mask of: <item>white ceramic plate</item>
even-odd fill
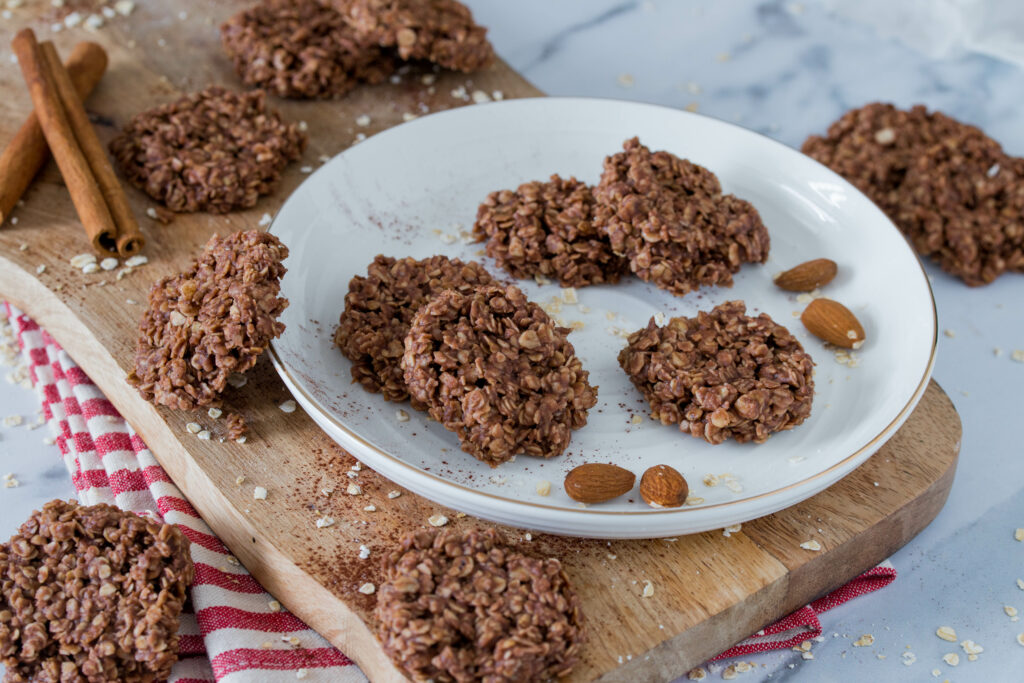
[[[828,487],[862,463],[896,431],[920,399],[932,370],[936,331],[934,302],[925,274],[902,236],[873,204],[833,172],[788,147],[738,127],[686,112],[644,104],[586,99],[544,98],[472,106],[424,117],[386,131],[342,153],[311,175],[286,202],[270,228],[292,250],[282,291],[292,303],[282,317],[288,328],[271,349],[276,367],[302,407],[339,444],[388,478],[434,501],[476,516],[523,528],[577,536],[623,538],[670,536],[723,527],[781,510]],[[585,427],[574,433],[567,454],[547,461],[525,456],[493,470],[460,451],[456,436],[406,405],[392,404],[352,383],[349,364],[331,342],[350,278],[365,271],[375,255],[426,257],[435,254],[482,260],[495,275],[504,277],[474,244],[459,238],[471,229],[478,204],[489,192],[558,173],[597,183],[604,158],[634,134],[652,149],[665,149],[714,170],[725,190],[751,201],[759,210],[772,239],[769,263],[743,267],[732,288],[709,288],[680,299],[631,277],[618,285],[579,289],[579,305],[563,305],[560,318],[586,324],[569,336],[600,395]],[[615,357],[626,341],[612,331],[638,329],[655,313],[689,316],[729,299],[745,299],[749,311],[766,312],[797,335],[817,363],[813,416],[793,430],[777,434],[761,445],[728,443],[713,446],[647,419],[646,404],[618,366]],[[818,256],[837,261],[840,275],[826,289],[827,295],[846,304],[860,319],[868,336],[857,367],[842,366],[794,317],[804,305],[771,284],[774,273]],[[608,503],[581,508],[561,488],[565,474],[580,463],[611,461],[640,474],[649,466],[666,462],[682,472],[703,504],[672,510],[649,509],[636,491]],[[518,281],[531,299],[542,304],[560,295],[559,286]],[[702,481],[708,473],[733,475],[733,485],[706,486]],[[540,481],[552,482],[550,496],[535,492]],[[399,408],[409,412],[409,421],[395,419]]]

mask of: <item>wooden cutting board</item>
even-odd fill
[[[354,459],[329,440],[301,410],[287,415],[276,407],[289,396],[266,360],[252,372],[249,384],[231,396],[253,426],[247,444],[218,443],[218,421],[155,408],[142,400],[123,380],[131,364],[136,326],[152,281],[183,268],[211,234],[256,227],[264,213],[273,214],[304,176],[299,168],[344,150],[360,132],[369,135],[402,122],[403,116],[468,104],[451,91],[501,91],[505,97],[538,96],[539,92],[502,62],[474,76],[440,74],[432,87],[424,84],[421,70],[404,75],[400,83],[361,88],[339,102],[274,102],[290,119],[306,121],[311,143],[303,161],[289,168],[279,190],[249,211],[223,216],[187,215],[163,225],[144,217],[151,202],[132,188],[128,196],[147,236],[149,264],[118,282],[113,273],[81,274],[68,260],[90,248],[53,164],[41,174],[16,213],[18,224],[0,227],[0,291],[50,331],[146,440],[154,454],[199,512],[257,579],[288,608],[353,658],[374,681],[404,680],[378,646],[372,631],[374,598],[356,592],[363,582],[380,583],[378,559],[403,530],[423,526],[430,515],[444,511],[458,528],[485,525],[407,492],[393,500],[386,495],[397,487],[365,467],[359,476],[363,495],[343,496]],[[509,539],[535,553],[560,557],[581,593],[591,636],[571,681],[652,681],[673,679],[742,638],[882,561],[926,526],[942,507],[952,483],[960,442],[960,419],[942,390],[932,382],[915,412],[896,436],[864,465],[827,491],[787,510],[747,524],[727,538],[720,530],[667,541],[592,541],[537,535],[528,543],[520,530],[504,529]],[[134,113],[210,83],[238,84],[218,44],[216,25],[245,3],[173,2],[141,3],[130,17],[115,19],[97,33],[68,29],[52,36],[64,56],[81,39],[104,43],[112,58],[109,72],[87,104],[105,142]],[[6,143],[31,108],[17,68],[4,53],[0,74],[0,141]],[[31,24],[44,40],[57,10],[41,2],[16,11],[15,18],[0,25],[0,49],[6,49],[15,30]],[[184,428],[193,419],[214,430],[214,440],[200,441]],[[335,526],[317,530],[315,520],[326,514],[339,521]],[[801,549],[798,544],[813,538],[823,545],[820,553]],[[268,488],[267,500],[253,500],[254,485]],[[371,560],[358,560],[359,544],[371,547]],[[656,590],[653,599],[640,596],[648,579]],[[370,115],[369,127],[356,126],[356,116]],[[340,492],[324,498],[324,487]]]

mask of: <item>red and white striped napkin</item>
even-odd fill
[[[351,660],[286,610],[255,581],[201,519],[154,458],[148,448],[94,384],[48,333],[10,304],[5,304],[48,422],[81,503],[88,505],[103,502],[176,524],[191,541],[191,553],[196,569],[189,601],[180,620],[180,657],[169,680],[175,683],[189,683],[257,681],[271,683],[300,680],[354,683],[368,680]],[[789,615],[719,655],[715,660],[795,646],[822,633],[817,615],[859,595],[887,586],[897,575],[892,567],[876,567],[829,595]]]

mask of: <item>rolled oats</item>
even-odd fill
[[[281,97],[292,98],[332,98],[344,95],[361,82],[382,83],[395,70],[395,60],[391,52],[383,50],[373,42],[359,35],[350,27],[341,13],[317,0],[264,0],[233,16],[220,27],[222,43],[226,53],[234,62],[237,73],[247,86],[263,88]]]
[[[284,123],[278,113],[267,108],[263,90],[237,94],[216,85],[173,102],[136,115],[110,143],[110,149],[121,170],[130,182],[173,211],[223,213],[255,205],[258,197],[269,193],[275,188],[285,166],[299,158],[306,144],[306,137],[296,126]]]
[[[334,340],[344,356],[353,362],[352,377],[369,391],[382,394],[389,401],[402,401],[410,397],[401,366],[405,338],[414,315],[425,304],[442,291],[452,289],[467,293],[480,286],[491,284],[493,280],[483,267],[473,261],[468,263],[442,256],[434,256],[421,260],[409,258],[399,259],[378,255],[368,267],[367,275],[352,277]]]
[[[813,362],[795,337],[764,313],[755,318],[745,315],[745,304],[740,300],[719,305],[709,313],[701,311],[696,318],[672,318],[665,327],[658,327],[652,319],[646,328],[629,335],[629,344],[619,353],[619,364],[651,405],[652,417],[666,424],[678,424],[681,430],[716,445],[731,437],[740,442],[753,441],[762,444],[773,432],[789,429],[803,422],[810,414],[814,391]]]
[[[579,601],[558,560],[533,558],[508,547],[495,529],[481,531],[429,530],[406,534],[384,561],[385,581],[381,584],[375,614],[379,621],[378,634],[387,655],[414,680],[457,681],[484,680],[493,683],[544,680],[565,675],[579,662],[579,652],[584,636]]]
[[[466,72],[475,71],[491,64],[494,58],[493,49],[486,37],[487,29],[476,24],[469,9],[455,0],[333,0],[333,5],[341,11],[359,35],[384,47],[396,48],[400,57],[406,60],[427,60],[449,69]]]
[[[520,453],[542,457],[561,455],[569,443],[571,431],[586,424],[588,410],[596,404],[596,391],[588,382],[589,373],[583,369],[562,328],[557,328],[539,306],[529,301],[517,287],[488,286],[466,294],[449,289],[418,310],[405,341],[405,352],[402,364],[410,394],[427,407],[432,417],[449,429],[457,433],[463,450],[494,467]]]
[[[746,201],[722,193],[717,177],[711,171],[664,151],[652,152],[635,137],[623,143],[624,151],[606,158],[600,184],[595,189],[594,225],[610,240],[612,251],[628,258],[630,268],[637,276],[679,296],[703,286],[714,285],[731,286],[733,274],[746,262],[765,262],[770,244],[768,233],[756,209]]]
[[[80,506],[72,501],[54,500],[30,517],[0,550],[0,652],[8,680],[69,681],[88,680],[147,681],[167,679],[178,656],[178,618],[194,574],[186,537],[173,525],[160,524],[106,504]]]
[[[287,305],[287,300],[279,297],[280,279],[286,270],[281,262],[288,254],[287,248],[274,236],[257,231],[235,233],[222,238],[214,234],[190,269],[178,275],[164,278],[153,286],[149,295],[149,306],[140,323],[134,370],[128,378],[144,398],[156,404],[184,410],[217,403],[232,373],[243,372],[252,368],[273,337],[279,336],[285,327],[277,319]],[[175,317],[183,318],[188,324],[175,324]]]
[[[573,178],[565,179],[553,174],[548,182],[530,182],[521,184],[516,191],[506,190],[492,192],[479,207],[472,234],[479,240],[487,240],[486,252],[501,267],[517,278],[530,278],[539,274],[558,280],[563,287],[617,282],[628,269],[627,260],[614,254],[607,239],[597,231],[592,222],[594,200],[591,188]]]

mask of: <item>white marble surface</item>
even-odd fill
[[[951,60],[931,60],[862,26],[833,18],[816,4],[729,0],[638,2],[618,0],[469,0],[479,20],[489,27],[498,52],[547,94],[635,99],[679,107],[696,104],[700,113],[738,123],[795,146],[852,107],[879,99],[906,105],[920,102],[982,127],[1013,153],[1024,154],[1024,70],[974,54]],[[812,662],[791,651],[747,657],[757,667],[736,680],[861,681],[931,680],[935,668],[940,681],[1021,681],[1024,651],[1014,638],[1024,630],[1024,621],[1014,623],[1002,612],[1005,604],[1024,610],[1024,594],[1014,582],[1024,576],[1024,544],[1013,540],[1013,529],[1024,526],[1024,461],[1019,433],[1024,414],[1019,397],[1024,365],[1009,360],[1012,349],[1024,349],[1024,277],[1012,274],[985,288],[970,289],[931,266],[942,331],[935,376],[953,399],[965,425],[960,467],[949,502],[932,525],[891,559],[901,577],[887,589],[858,599],[822,616],[825,640],[814,644]],[[0,427],[0,471],[15,473],[22,486],[0,489],[0,537],[6,537],[31,510],[51,498],[73,495],[54,446],[44,445],[45,430]],[[20,413],[31,423],[38,405],[32,392],[0,382],[0,416]],[[934,636],[938,625],[953,625],[961,639],[972,639],[986,649],[975,662],[969,662],[960,647]],[[867,632],[874,635],[874,645],[854,649],[852,642]],[[955,669],[942,662],[942,654],[957,651],[961,662]],[[917,661],[906,667],[900,655],[913,651]],[[722,679],[719,664],[711,679]]]

